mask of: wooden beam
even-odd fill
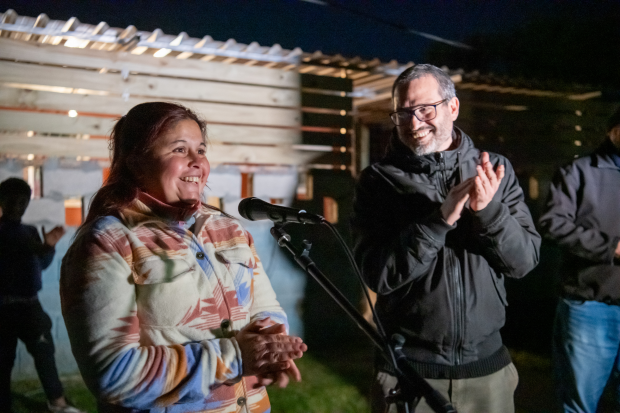
[[[29,137],[19,133],[2,133],[0,136],[0,153],[6,154],[19,155],[31,154],[48,156],[53,157],[69,157],[86,156],[96,158],[109,158],[108,143],[106,140],[95,139],[91,140],[84,140],[72,138],[42,137],[37,136]]]
[[[109,154],[106,140],[86,140],[71,138],[45,137],[39,136],[29,137],[19,133],[5,133],[0,135],[0,154],[23,155],[30,154],[54,157],[68,157],[87,156],[95,158],[108,158]],[[282,165],[299,165],[306,164],[323,154],[319,152],[294,150],[291,145],[271,146],[261,146],[210,144],[207,149],[207,156],[212,165],[224,163],[240,163]]]
[[[282,87],[295,89],[299,89],[299,75],[293,71],[286,71],[255,66],[239,65],[227,65],[216,62],[208,62],[197,59],[178,60],[174,59],[160,59],[150,56],[142,56],[124,52],[109,52],[90,49],[78,49],[31,42],[18,41],[4,38],[0,38],[0,59],[18,61],[40,63],[53,65],[100,69],[134,72],[162,76],[170,76],[184,78]]]
[[[237,103],[248,105],[255,105],[289,107],[298,107],[300,103],[300,93],[296,90],[275,88],[264,86],[255,86],[208,81],[189,80],[141,75],[129,75],[125,78],[121,73],[100,73],[88,70],[40,66],[40,65],[0,61],[0,83],[5,86],[41,90],[38,86],[64,88],[57,90],[66,93],[89,94],[109,94],[126,97],[135,96],[172,100],[183,99],[214,102]]]
[[[257,145],[280,144],[294,144],[301,143],[301,132],[300,130],[242,126],[228,125],[222,125],[212,124],[207,126],[208,141],[241,144]]]
[[[301,76],[301,85],[303,88],[322,89],[327,90],[351,92],[353,89],[353,82],[349,79],[337,77],[302,74]]]
[[[29,112],[25,112],[10,110],[0,110],[0,130],[16,132],[22,132],[33,131],[38,133],[59,134],[68,134],[109,135],[116,121],[112,118],[107,118],[84,116],[71,117],[61,114]],[[243,143],[255,145],[276,144],[295,144],[301,142],[301,129],[291,128],[287,129],[283,128],[213,124],[208,124],[207,131],[209,139],[213,141],[239,144]]]
[[[144,102],[161,100],[154,98],[135,98],[131,97],[126,100],[116,95],[111,96],[72,94],[58,93],[14,88],[0,87],[0,106],[33,109],[47,109],[65,111],[72,109],[85,112],[108,114],[121,116],[134,106]],[[271,126],[300,127],[300,111],[296,108],[283,108],[252,106],[218,103],[187,101],[177,100],[177,102],[191,108],[208,121]]]
[[[66,115],[45,113],[27,112],[21,112],[9,110],[0,110],[0,130],[11,132],[22,132],[33,131],[39,133],[60,134],[73,135],[77,134],[100,135],[109,135],[116,120],[109,118],[102,118],[82,116],[70,117]]]
[[[376,89],[374,90],[383,89],[391,89],[397,76],[388,76],[390,77],[379,78],[375,80],[368,81],[361,84],[357,83],[355,85],[356,88],[361,89]]]
[[[391,96],[391,89],[390,91],[378,94],[370,98],[359,98],[353,99],[353,104],[355,108],[359,108],[361,106],[368,104],[375,103],[381,101],[386,101],[387,105],[391,104],[391,100],[392,94]]]

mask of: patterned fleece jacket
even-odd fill
[[[234,334],[252,321],[269,317],[275,322],[287,325],[286,316],[278,302],[269,280],[256,253],[252,237],[237,221],[203,205],[191,211],[193,224],[187,228],[188,212],[162,204],[142,192],[131,205],[119,212],[119,217],[107,216],[96,220],[81,229],[63,260],[60,285],[63,315],[68,329],[72,350],[86,384],[100,402],[157,413],[204,412],[228,412],[259,413],[271,411],[265,387],[254,389],[256,377],[243,377],[242,357]]]

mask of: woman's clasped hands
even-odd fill
[[[287,386],[290,378],[300,381],[301,375],[293,360],[300,358],[307,349],[301,338],[287,335],[284,324],[276,324],[269,318],[252,322],[240,330],[235,336],[241,351],[243,366],[243,376],[257,376],[258,382],[256,386],[265,386],[275,383],[282,388]]]

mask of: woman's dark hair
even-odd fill
[[[149,102],[137,105],[118,120],[113,128],[110,138],[111,161],[110,172],[106,181],[93,197],[90,204],[90,209],[83,225],[93,221],[97,218],[108,215],[116,215],[119,210],[133,201],[137,196],[148,163],[152,158],[151,152],[158,137],[181,120],[194,120],[200,128],[204,139],[206,140],[206,122],[191,110],[179,104],[164,102]]]

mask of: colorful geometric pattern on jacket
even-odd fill
[[[144,202],[137,200],[120,212],[120,218],[109,216],[94,221],[79,232],[63,261],[60,286],[63,312],[73,351],[84,379],[97,398],[106,402],[134,409],[148,409],[152,412],[270,412],[270,404],[264,387],[254,389],[255,378],[242,376],[241,353],[233,334],[252,321],[269,317],[275,322],[287,325],[286,316],[278,302],[269,280],[256,253],[252,237],[237,221],[203,205],[194,215],[195,221],[191,231],[186,229],[182,222],[163,219],[155,215]]]

